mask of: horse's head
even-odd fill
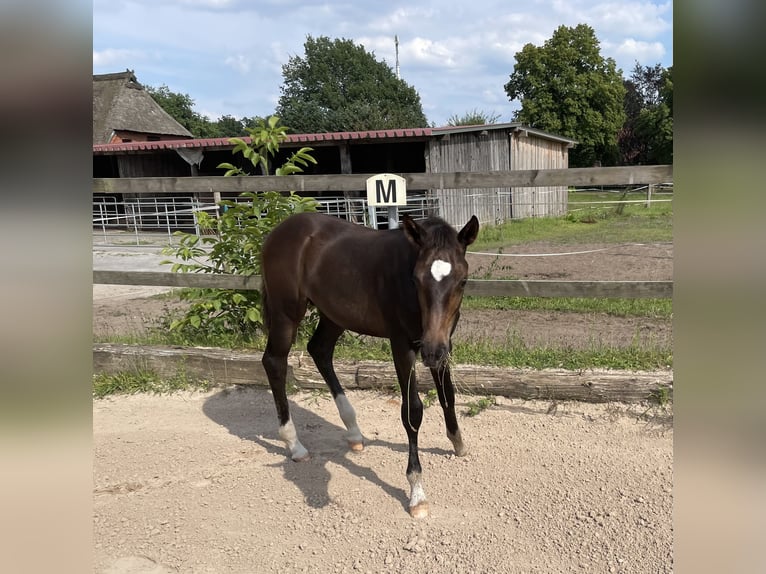
[[[424,364],[429,367],[438,367],[446,360],[451,349],[450,339],[458,318],[468,271],[468,265],[465,259],[466,248],[476,239],[479,227],[478,219],[474,215],[458,233],[443,220],[433,219],[418,223],[405,214],[403,218],[403,230],[406,237],[416,248],[418,253],[413,276],[421,312],[422,331],[421,344],[421,353]]]

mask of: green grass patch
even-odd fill
[[[529,297],[487,297],[465,296],[461,308],[471,310],[510,310],[549,311],[579,313],[600,313],[620,317],[639,317],[668,319],[672,318],[672,299],[608,299],[586,298],[551,298]]]
[[[485,340],[463,341],[455,345],[452,352],[452,360],[458,364],[476,364],[501,367],[541,369],[557,368],[569,370],[582,370],[595,368],[629,370],[653,370],[671,368],[673,359],[672,347],[635,342],[628,346],[614,346],[593,340],[581,348],[541,345],[530,346],[523,342],[520,337],[512,335],[502,342],[494,342]]]
[[[115,373],[98,373],[93,375],[93,397],[102,398],[110,395],[143,393],[164,394],[185,390],[208,390],[211,386],[209,382],[205,381],[192,380],[187,377],[186,373],[181,370],[172,377],[163,377],[150,370],[137,369]]]
[[[619,205],[615,204],[590,205],[585,202],[598,201],[613,201],[619,199],[619,194],[603,192],[569,192],[569,212],[566,216],[550,218],[529,218],[521,220],[512,220],[495,226],[482,226],[476,242],[470,247],[471,252],[542,241],[558,244],[597,243],[617,244],[628,243],[673,242],[672,225],[672,202],[654,203],[648,208],[641,203]],[[631,200],[640,199],[646,194],[632,193],[626,197]],[[669,193],[662,196],[672,197]]]

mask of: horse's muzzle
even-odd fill
[[[431,368],[437,368],[443,365],[446,361],[449,355],[449,347],[443,343],[438,345],[424,345],[421,349],[421,356],[425,366]]]

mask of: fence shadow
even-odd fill
[[[380,447],[391,451],[391,456],[401,459],[402,485],[406,485],[405,472],[408,448],[403,429],[401,443],[392,443],[384,440],[365,437],[365,451],[357,454],[350,450],[344,438],[345,429],[327,420],[294,400],[290,400],[291,415],[301,441],[311,454],[311,458],[308,462],[297,463],[292,461],[286,448],[277,433],[278,424],[272,396],[267,390],[252,387],[238,386],[221,390],[206,400],[202,410],[208,418],[227,429],[231,434],[259,445],[267,452],[284,458],[272,466],[281,467],[285,479],[295,484],[302,493],[306,504],[313,508],[322,508],[330,503],[329,485],[331,474],[328,464],[339,465],[355,476],[379,487],[389,496],[399,501],[405,512],[408,508],[408,491],[381,478],[375,471],[364,463],[364,454],[371,448]],[[450,453],[442,448],[427,448],[420,451],[444,456]],[[391,425],[401,426],[399,417],[391,417]],[[364,434],[364,420],[360,416],[360,423]]]

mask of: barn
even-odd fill
[[[307,134],[291,134],[279,150],[283,157],[302,146],[312,147],[318,163],[306,171],[311,174],[343,174],[479,172],[503,170],[559,169],[568,167],[568,151],[576,142],[571,139],[543,132],[514,122],[490,125]],[[94,178],[214,176],[223,174],[217,167],[222,162],[239,163],[243,158],[231,154],[231,145],[226,138],[128,142],[94,145]],[[567,213],[567,188],[560,187],[542,187],[477,189],[473,188],[409,190],[412,202],[428,205],[451,223],[457,224],[474,214],[484,223],[496,223],[515,218],[557,216]],[[324,194],[320,199],[328,204],[363,202],[364,190],[360,189],[358,194],[351,193],[341,197]]]
[[[281,147],[277,164],[299,147],[310,146],[318,163],[305,171],[310,174],[443,173],[568,168],[568,149],[577,143],[573,140],[515,123],[308,134],[291,134]],[[252,172],[252,166],[243,164],[241,155],[233,156],[228,138],[196,139],[157,104],[138,82],[132,71],[93,76],[93,178],[223,176],[223,170],[216,168],[222,161],[237,164]],[[458,189],[438,188],[408,190],[408,208],[417,213],[437,213],[454,225],[463,224],[473,213],[485,224],[521,218],[565,215],[567,208],[567,188],[543,187],[475,189],[468,187]],[[327,211],[346,217],[366,211],[364,188],[343,194],[322,193],[318,198]],[[137,196],[94,194],[94,213],[106,213],[101,203],[108,201],[113,206],[108,211],[118,213],[146,213],[146,195]],[[188,200],[212,204],[220,196],[204,190]]]

